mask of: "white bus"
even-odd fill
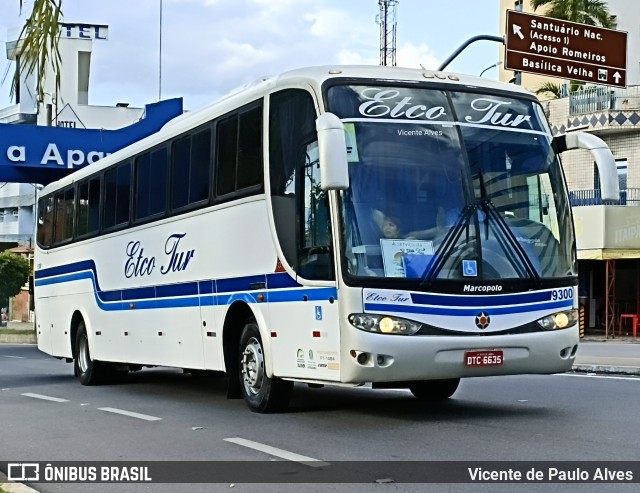
[[[617,191],[615,165],[609,149],[596,137],[578,132],[554,139],[537,98],[519,87],[462,75],[396,68],[347,66],[299,69],[250,85],[211,105],[172,120],[162,130],[44,188],[39,196],[35,280],[36,324],[39,350],[71,362],[81,383],[88,386],[148,366],[223,371],[229,375],[229,397],[243,397],[253,412],[273,412],[286,407],[294,384],[355,386],[370,383],[375,388],[408,388],[418,399],[435,400],[450,398],[463,377],[562,372],[571,368],[578,342],[576,247],[570,207],[558,153],[571,148],[591,149],[600,170],[604,198],[615,198]]]

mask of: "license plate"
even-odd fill
[[[469,351],[465,352],[465,366],[470,367],[478,367],[499,366],[503,364],[504,358],[502,350],[492,350],[486,351]]]

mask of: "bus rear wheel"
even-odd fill
[[[105,370],[100,362],[93,360],[91,356],[85,322],[81,321],[78,326],[77,334],[75,344],[74,375],[79,378],[81,385],[95,385],[101,382],[104,376]]]
[[[268,378],[266,370],[263,347],[257,323],[254,319],[249,319],[245,324],[240,338],[238,367],[241,392],[251,411],[261,413],[268,413],[282,411],[287,407],[293,389],[293,382],[284,381],[274,377]]]
[[[421,401],[430,402],[436,402],[448,399],[454,394],[458,387],[460,382],[460,378],[455,378],[453,379],[416,381],[410,384],[409,389],[414,396]]]

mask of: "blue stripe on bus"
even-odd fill
[[[156,298],[156,291],[154,287],[142,287],[140,288],[128,289],[122,290],[121,295],[122,301],[136,300],[143,299]]]
[[[110,291],[101,291],[98,289],[96,289],[97,294],[101,301],[105,302],[122,301],[122,293],[120,290]],[[94,279],[94,285],[98,283]],[[91,276],[92,281],[94,276]]]
[[[272,303],[277,302],[310,301],[320,301],[328,299],[330,297],[337,298],[337,289],[333,287],[325,287],[327,288],[297,289],[293,290],[271,291],[267,291],[267,301]]]
[[[286,273],[277,273],[216,280],[210,280],[105,291],[101,290],[94,261],[88,260],[35,271],[35,286],[43,286],[87,279],[91,280],[94,288],[94,297],[100,309],[107,311],[225,305],[241,300],[250,303],[257,303],[256,296],[261,293],[266,294],[266,301],[273,303],[297,301],[320,301],[338,297],[336,287],[324,288],[303,287]],[[270,289],[256,289],[257,284]]]
[[[542,291],[542,292],[496,295],[475,295],[453,296],[411,293],[412,302],[417,305],[436,305],[459,306],[492,306],[537,303],[551,300],[552,291]]]
[[[201,295],[214,293],[214,281],[200,281],[198,282],[199,292]]]
[[[155,297],[158,298],[168,297],[185,296],[193,296],[199,294],[198,286],[198,282],[188,282],[186,283],[182,283],[166,285],[161,285],[155,286]]]
[[[61,275],[79,271],[88,270],[95,271],[95,264],[93,260],[82,261],[44,269],[37,270],[34,275],[36,280],[43,278]]]
[[[286,273],[279,273],[269,274],[267,277],[267,289],[277,289],[284,288],[301,287],[290,275]]]
[[[245,277],[224,279],[216,281],[216,291],[219,293],[236,293],[234,292],[253,290],[252,285],[256,284],[260,284],[263,290],[266,286],[266,275],[258,275],[256,276],[251,276]]]
[[[563,300],[563,301],[516,306],[489,308],[456,308],[432,307],[405,305],[397,305],[366,303],[364,307],[366,312],[382,312],[387,313],[392,312],[414,314],[441,315],[448,316],[476,316],[481,310],[489,315],[500,315],[522,313],[537,311],[557,309],[568,309],[573,307],[573,300]]]
[[[36,286],[41,286],[61,283],[84,279],[93,279],[93,275],[92,272],[76,272],[78,273],[66,274],[60,275],[54,278],[40,280],[35,282]]]
[[[170,308],[191,307],[195,307],[200,306],[199,297],[184,297],[180,298],[175,298],[153,299],[136,301],[133,305],[133,307],[129,306],[125,307],[125,309],[135,310],[144,309]]]

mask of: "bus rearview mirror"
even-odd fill
[[[341,121],[335,114],[329,113],[324,113],[317,118],[316,123],[316,128],[318,135],[318,143],[321,186],[322,190],[345,190],[349,187],[348,164],[346,141],[344,131],[344,127]]]
[[[617,170],[615,160],[607,144],[601,139],[593,134],[582,132],[571,132],[566,134],[558,136],[554,138],[554,144],[557,152],[563,152],[567,150],[580,149],[584,149],[590,151],[596,163],[600,181],[601,195],[602,201],[610,201],[618,203],[620,198]]]

